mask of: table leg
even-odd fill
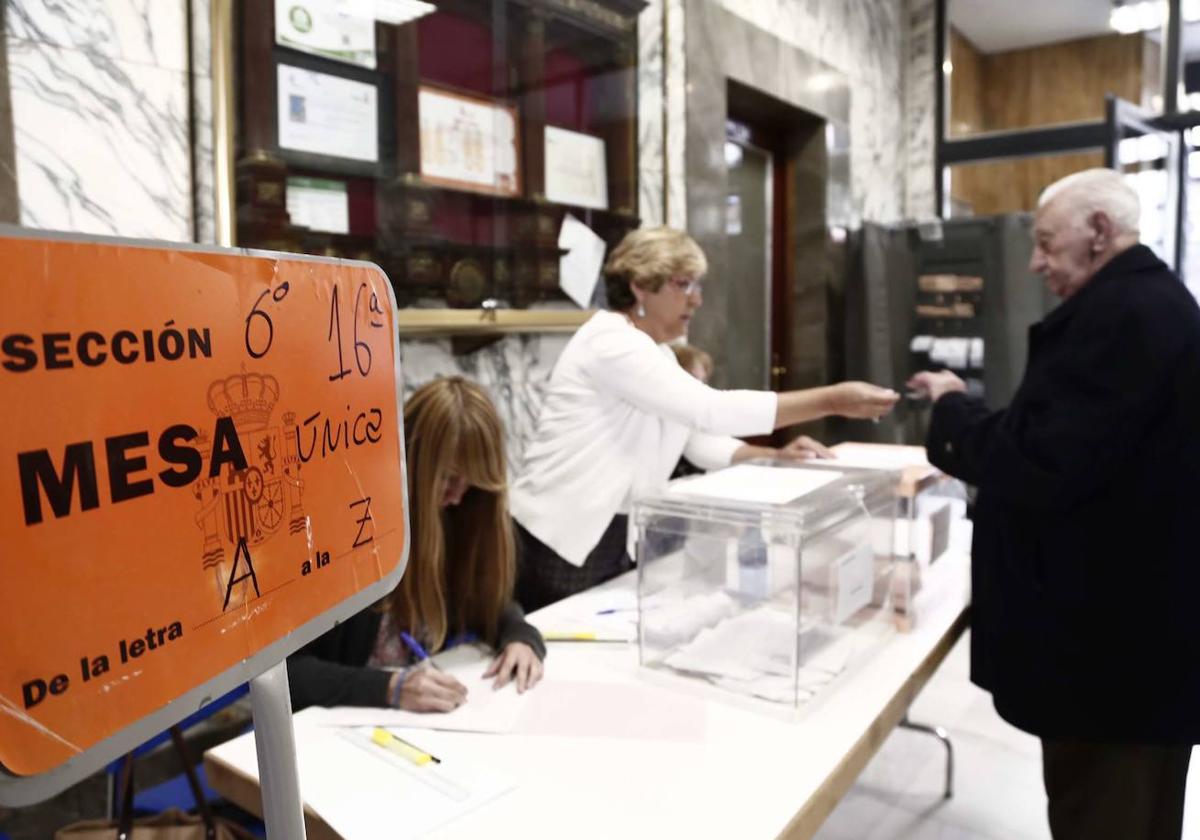
[[[941,741],[946,750],[946,768],[944,798],[949,800],[953,795],[953,747],[949,736],[945,728],[911,721],[906,713],[898,725],[902,728],[931,735]]]

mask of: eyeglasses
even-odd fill
[[[681,292],[686,296],[695,293],[702,293],[702,279],[683,277],[671,277],[667,280],[674,288]]]

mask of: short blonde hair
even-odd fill
[[[680,344],[678,345],[671,345],[671,349],[680,365],[691,374],[694,365],[699,364],[704,370],[706,376],[711,377],[714,369],[714,362],[712,356],[702,349],[689,344]]]
[[[677,276],[700,279],[707,271],[707,260],[699,245],[685,232],[664,226],[637,229],[627,234],[608,257],[603,270],[609,308],[620,311],[632,307],[636,301],[630,286],[635,285],[649,292],[657,292],[668,278]]]

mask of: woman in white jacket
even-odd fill
[[[894,391],[859,382],[788,392],[712,389],[683,370],[666,344],[685,335],[694,312],[702,303],[701,282],[708,264],[699,246],[684,232],[664,227],[631,231],[611,253],[604,268],[609,310],[596,313],[569,341],[553,370],[532,442],[526,450],[524,468],[511,493],[511,510],[517,523],[520,551],[517,598],[528,611],[590,587],[632,567],[626,550],[628,505],[634,497],[660,492],[681,455],[704,469],[720,468],[761,452],[732,436],[762,435],[779,428],[832,415],[875,419],[887,413],[899,397]]]

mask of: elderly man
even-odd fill
[[[1139,205],[1136,194],[1111,170],[1086,170],[1055,183],[1039,199],[1031,267],[1064,302],[1030,330],[1028,367],[1010,407],[994,412],[965,394],[964,383],[950,372],[916,374],[908,384],[934,400],[927,450],[934,465],[978,487],[973,552],[972,681],[991,692],[998,713],[1012,724],[1041,738],[1051,831],[1056,840],[1179,840],[1191,745],[1200,742],[1200,310],[1182,283],[1138,238]]]

